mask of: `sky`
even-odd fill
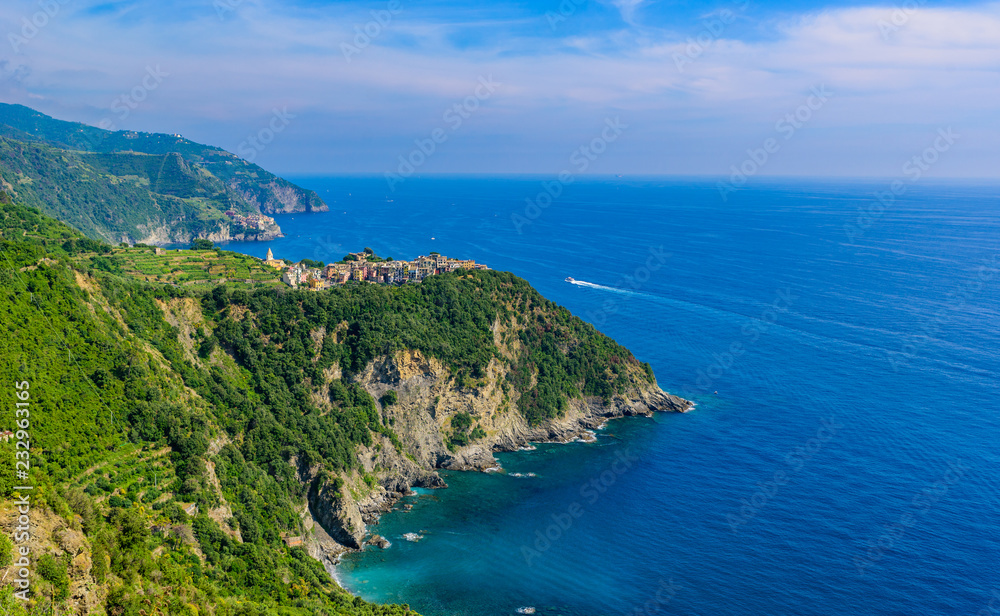
[[[0,101],[27,105],[55,117],[109,128],[173,133],[230,150],[275,172],[290,175],[331,174],[608,174],[742,176],[998,177],[1000,156],[1000,3],[905,0],[892,3],[732,0],[693,2],[662,0],[429,1],[230,0],[3,0],[0,10]]]

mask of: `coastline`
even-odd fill
[[[658,427],[647,421],[621,422],[620,426],[611,424],[612,420],[630,418],[651,418],[660,412],[691,412],[689,407],[682,411],[659,410],[597,417],[602,429],[609,429],[610,433],[596,435],[597,447],[578,438],[534,441],[513,449],[494,452],[502,455],[498,472],[491,469],[465,469],[474,472],[453,474],[444,468],[449,494],[431,495],[432,490],[418,488],[406,494],[384,513],[392,513],[371,530],[392,543],[385,550],[363,546],[361,550],[346,550],[339,555],[333,568],[336,581],[351,594],[376,603],[404,603],[443,608],[442,597],[428,589],[395,587],[394,580],[404,571],[435,571],[451,562],[445,554],[468,541],[479,542],[480,549],[501,549],[488,539],[476,539],[480,532],[500,531],[505,542],[523,540],[527,531],[551,522],[548,515],[525,516],[513,511],[533,511],[531,502],[540,499],[547,504],[536,510],[549,514],[563,511],[573,494],[567,496],[556,487],[565,483],[571,493],[576,480],[560,478],[568,469],[566,460],[574,460],[569,466],[596,464],[600,470],[608,467],[601,457],[628,449],[630,442],[643,440]],[[530,591],[521,600],[505,597],[482,605],[492,613],[506,613],[515,606],[538,606],[540,611],[555,609],[550,601],[535,599]],[[465,562],[472,553],[467,553],[454,563],[458,570],[483,569]],[[498,566],[510,565],[506,551],[500,550]],[[429,543],[419,547],[408,542]],[[576,443],[580,447],[559,447]],[[423,584],[434,578],[431,572]],[[489,552],[483,552],[483,557],[489,560]]]
[[[305,513],[322,536],[310,537],[307,541],[310,553],[320,560],[339,584],[341,579],[334,572],[345,554],[364,551],[370,545],[378,545],[384,539],[369,530],[369,526],[377,525],[382,515],[394,510],[403,497],[414,495],[413,488],[438,489],[449,487],[437,471],[465,471],[487,473],[506,472],[493,454],[520,451],[533,451],[538,443],[567,444],[575,442],[593,442],[597,440],[596,432],[606,427],[610,421],[627,417],[652,417],[659,412],[687,413],[696,406],[693,402],[665,392],[654,383],[644,388],[638,387],[626,396],[616,397],[606,404],[600,399],[578,399],[570,401],[570,408],[563,417],[532,427],[523,422],[514,422],[513,429],[492,435],[486,442],[474,443],[438,460],[435,466],[397,475],[389,488],[379,486],[366,497],[356,502],[358,516],[351,516],[342,502],[339,510],[347,516],[322,516],[326,524],[336,524],[333,535],[343,540],[350,534],[349,541],[338,541],[316,520],[315,503],[312,499]],[[349,530],[353,525],[355,532]]]

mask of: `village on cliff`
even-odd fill
[[[377,257],[369,248],[362,252],[348,254],[341,262],[318,267],[308,260],[289,265],[286,261],[275,258],[271,249],[268,250],[264,264],[282,270],[282,281],[294,288],[324,289],[354,281],[385,284],[400,284],[408,282],[419,282],[428,276],[458,270],[489,269],[486,265],[476,263],[472,260],[455,259],[433,252],[428,256],[420,256],[410,261],[399,261]]]

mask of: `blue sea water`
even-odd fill
[[[288,237],[265,244],[233,244],[229,247],[262,257],[270,246],[278,257],[332,260],[368,245],[381,255],[410,258],[433,250],[512,271],[652,364],[662,388],[696,401],[694,412],[611,422],[593,443],[550,444],[499,456],[505,473],[444,473],[449,488],[408,497],[413,510],[391,512],[372,530],[390,539],[391,547],[348,556],[338,570],[343,585],[369,600],[407,603],[426,615],[501,615],[531,605],[540,614],[586,615],[609,614],[985,614],[1000,607],[1000,185],[915,182],[896,201],[881,205],[872,196],[889,182],[761,181],[722,200],[711,181],[609,178],[575,181],[543,209],[525,209],[544,189],[539,178],[410,178],[391,194],[381,178],[299,178],[329,203],[330,213],[278,217]]]

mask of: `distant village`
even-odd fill
[[[224,213],[235,223],[249,228],[258,229],[263,229],[274,225],[276,221],[272,218],[261,214],[255,213],[244,216],[232,210],[228,210]]]
[[[433,253],[428,256],[420,256],[411,261],[384,260],[370,252],[349,253],[342,262],[330,264],[323,267],[311,267],[305,262],[289,265],[283,260],[276,259],[269,248],[264,264],[283,270],[282,281],[294,288],[300,287],[314,289],[322,289],[345,284],[350,280],[380,284],[400,284],[410,282],[419,282],[428,276],[463,269],[489,269],[486,265],[476,263],[472,260],[460,260]]]

